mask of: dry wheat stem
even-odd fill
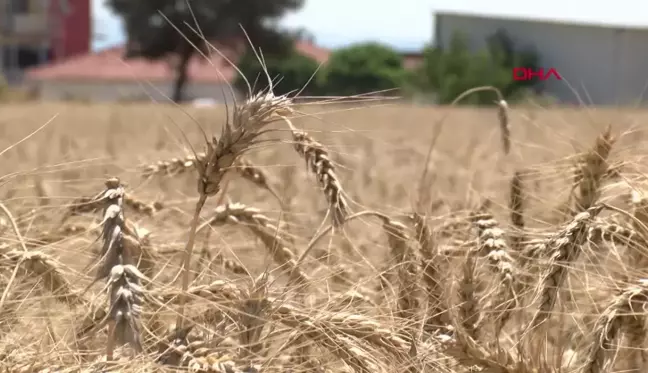
[[[271,254],[274,261],[281,267],[287,268],[291,277],[300,285],[308,284],[310,280],[297,264],[294,258],[294,254],[288,249],[284,241],[278,233],[278,228],[272,224],[270,219],[258,210],[239,203],[232,203],[219,206],[215,209],[214,214],[205,224],[215,226],[229,222],[246,225],[264,244]]]
[[[450,104],[451,108],[456,105],[467,97],[475,93],[489,91],[494,93],[497,97],[495,103],[498,107],[498,120],[503,143],[503,148],[506,155],[510,150],[510,132],[508,112],[508,105],[504,99],[504,97],[499,89],[493,86],[480,86],[471,88],[463,92],[454,99]],[[426,185],[428,182],[428,174],[430,170],[430,163],[432,158],[432,154],[443,130],[448,114],[446,114],[435,123],[434,130],[428,149],[426,153],[426,157],[418,184],[418,197],[417,206],[426,206],[425,201],[427,201],[426,194],[428,194],[426,191],[431,189],[431,185]]]
[[[388,236],[388,239],[397,240],[392,242],[399,245],[398,240],[401,239],[409,240],[403,230],[402,232],[405,236],[399,238],[398,235],[400,235],[399,230],[407,228],[402,224],[393,220],[385,214],[379,212],[366,210],[368,211],[363,211],[350,215],[345,218],[344,223],[360,218],[368,216],[372,216],[380,219],[383,224],[383,229]],[[312,238],[307,246],[298,259],[296,263],[297,267],[301,265],[307,256],[321,239],[334,229],[334,225],[329,225]],[[390,222],[394,223],[391,228],[393,232],[386,231],[385,229],[390,227]],[[372,269],[376,269],[366,259],[365,261]]]
[[[73,225],[66,225],[57,230],[51,231],[45,231],[41,232],[36,238],[31,238],[27,243],[30,248],[35,248],[59,242],[76,236],[80,236],[86,233],[91,230],[85,227],[81,226]]]
[[[58,262],[49,256],[41,252],[35,251],[24,252],[16,250],[12,250],[4,254],[0,254],[0,258],[7,260],[18,268],[21,268],[28,272],[37,276],[43,281],[43,287],[53,294],[58,301],[65,303],[71,306],[84,303],[84,299],[75,293],[71,284],[66,278],[65,274]]]
[[[246,267],[240,262],[232,259],[226,258],[220,253],[218,253],[213,257],[209,248],[205,248],[205,255],[207,260],[209,260],[209,267],[211,267],[212,263],[216,263],[222,266],[226,270],[238,275],[246,275],[246,277],[250,277],[250,274]]]
[[[319,343],[324,343],[324,347],[330,346],[325,342],[330,340],[331,336],[345,336],[369,343],[388,352],[393,356],[402,359],[406,357],[409,345],[406,339],[398,335],[378,322],[365,316],[352,314],[345,312],[330,312],[323,310],[314,316],[304,312],[284,301],[279,301],[269,297],[264,297],[271,310],[266,313],[272,319],[280,322],[292,328],[304,331],[310,338],[315,340]],[[233,306],[240,302],[240,299],[246,299],[245,292],[233,284],[222,281],[216,281],[211,284],[190,288],[188,292],[191,296],[215,302],[222,306],[228,304]],[[150,294],[164,304],[177,302],[181,293],[173,289],[161,291],[155,291]]]
[[[523,181],[524,174],[520,171],[516,171],[510,183],[510,196],[509,207],[511,211],[511,222],[516,231],[512,233],[511,240],[511,246],[516,253],[520,253],[522,250],[522,244],[525,240],[525,236],[524,232],[525,226],[524,218],[525,202],[524,179]]]
[[[408,246],[399,265],[398,276],[399,280],[398,311],[398,316],[408,320],[414,324],[418,323],[418,314],[421,310],[421,298],[423,291],[421,284],[422,282],[421,261],[420,254],[415,246]]]
[[[480,314],[478,301],[475,293],[476,281],[475,276],[476,258],[478,254],[477,250],[471,249],[466,256],[466,260],[463,266],[463,275],[459,285],[459,294],[460,304],[458,310],[460,327],[472,339],[478,339],[478,332],[477,327],[480,320]]]
[[[641,239],[642,243],[648,242],[648,199],[646,198],[640,193],[633,191],[631,201],[633,210],[631,215],[635,218],[632,221],[632,226],[637,234],[637,237]],[[629,249],[629,261],[632,267],[641,270],[646,268],[647,261],[645,253],[643,251],[645,245],[635,245]]]
[[[473,368],[475,366],[482,367],[486,371],[490,372],[511,373],[525,372],[529,373],[538,371],[528,366],[524,360],[514,357],[507,351],[497,346],[493,348],[487,348],[481,345],[466,333],[462,328],[456,329],[455,338],[442,342],[447,347],[443,350],[453,357],[465,367]]]
[[[423,272],[423,280],[426,285],[426,292],[428,300],[427,305],[427,311],[425,323],[426,330],[431,331],[439,327],[444,324],[443,319],[446,313],[444,308],[443,299],[443,292],[440,269],[437,261],[439,261],[438,249],[431,232],[424,219],[419,213],[413,213],[410,217],[413,221],[417,240],[421,249]]]
[[[60,226],[66,223],[71,217],[87,213],[94,213],[102,209],[103,206],[102,195],[91,197],[82,197],[78,199],[71,205],[67,208],[60,222]],[[123,204],[131,209],[135,212],[149,216],[153,216],[165,206],[160,202],[149,203],[141,200],[134,196],[124,194],[123,199]]]
[[[261,342],[261,338],[267,319],[267,314],[270,310],[270,303],[268,299],[268,274],[265,272],[255,280],[250,291],[245,294],[241,303],[238,320],[240,331],[239,340],[242,347],[241,358],[249,360],[254,356],[258,356],[263,346]]]

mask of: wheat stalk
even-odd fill
[[[15,266],[23,269],[30,274],[41,279],[43,287],[53,294],[58,301],[72,306],[84,303],[84,299],[73,290],[72,284],[68,281],[60,263],[49,256],[41,252],[35,251],[24,252],[20,250],[11,250],[5,253],[0,253],[0,257]]]
[[[463,265],[463,275],[459,285],[459,294],[460,304],[458,310],[458,318],[461,328],[472,339],[478,339],[478,332],[477,327],[480,320],[481,313],[479,309],[479,305],[476,294],[476,281],[475,276],[476,258],[478,254],[477,250],[471,249],[466,256],[466,260]]]
[[[263,128],[275,120],[281,115],[289,113],[291,101],[285,96],[274,96],[271,91],[267,93],[260,93],[248,99],[241,105],[237,105],[233,114],[231,124],[229,120],[224,126],[220,138],[213,137],[207,144],[206,157],[202,160],[197,160],[195,166],[198,172],[198,190],[199,198],[196,203],[190,226],[181,272],[181,286],[184,291],[189,287],[190,264],[201,211],[208,197],[213,196],[219,192],[221,184],[227,170],[231,168],[237,158],[254,145]],[[182,330],[184,311],[184,303],[181,303],[176,324]]]
[[[423,280],[426,285],[426,293],[428,298],[427,311],[425,326],[428,331],[436,329],[445,324],[443,320],[446,313],[444,308],[443,299],[443,291],[440,270],[438,262],[440,258],[436,244],[433,240],[433,236],[423,217],[417,213],[413,213],[410,217],[414,222],[414,226],[416,233],[416,240],[418,241],[423,259],[422,265],[423,267]]]
[[[524,175],[522,171],[516,171],[510,183],[510,196],[509,207],[511,211],[511,222],[516,231],[512,233],[511,242],[511,246],[516,253],[520,253],[522,250],[522,243],[525,239],[524,231],[525,229],[524,213],[525,205],[525,198],[524,183],[523,179]]]
[[[648,198],[645,198],[642,193],[633,190],[631,194],[632,214],[634,218],[632,221],[632,226],[635,232],[637,232],[637,238],[640,239],[642,244],[648,242]],[[641,270],[646,268],[647,261],[645,253],[643,251],[645,245],[639,244],[641,245],[633,245],[629,251],[629,257],[628,259],[632,267]]]
[[[92,197],[82,197],[76,200],[67,208],[62,217],[60,224],[62,225],[70,219],[71,217],[89,213],[95,213],[101,210],[103,206],[102,202],[99,196],[94,196]],[[124,194],[123,198],[123,204],[131,209],[135,212],[149,216],[153,216],[165,206],[160,202],[149,203],[141,200],[134,196]]]

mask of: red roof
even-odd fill
[[[168,61],[149,61],[142,58],[123,59],[124,47],[120,46],[93,53],[72,58],[55,64],[39,66],[31,69],[27,72],[27,79],[34,80],[93,80],[116,81],[165,81],[173,78],[174,72]],[[218,54],[214,52],[209,62],[198,54],[190,62],[188,72],[190,80],[200,82],[220,82],[233,80],[237,74],[234,68]],[[329,50],[318,47],[308,42],[298,41],[295,48],[303,54],[314,59],[320,63],[326,62],[330,54]]]

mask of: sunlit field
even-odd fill
[[[240,372],[570,372],[647,371],[645,348],[648,285],[645,278],[648,205],[643,195],[647,112],[638,110],[511,107],[507,113],[508,136],[494,108],[421,107],[403,104],[294,105],[275,101],[243,104],[225,133],[226,108],[196,108],[162,105],[11,104],[0,107],[0,196],[4,211],[0,218],[0,372],[163,371]],[[182,270],[188,246],[192,247],[186,278]],[[206,200],[192,227],[197,201]],[[505,152],[503,136],[510,140],[510,152]]]

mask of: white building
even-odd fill
[[[472,50],[477,50],[485,46],[486,38],[498,31],[505,31],[517,47],[529,47],[535,49],[540,58],[539,65],[546,69],[555,68],[562,77],[562,81],[551,79],[544,81],[545,93],[558,99],[563,102],[599,105],[629,105],[648,101],[648,32],[647,28],[578,23],[569,23],[547,20],[489,16],[466,13],[435,12],[435,42],[442,47],[447,46],[455,32],[463,32]]]

